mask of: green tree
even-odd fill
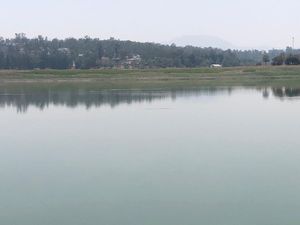
[[[300,63],[300,56],[298,55],[293,55],[291,54],[287,56],[285,60],[285,64],[288,65],[299,65]]]
[[[285,61],[285,53],[281,53],[281,54],[277,56],[272,59],[272,65],[283,65],[283,64]]]
[[[268,54],[269,53],[264,52],[262,60],[265,65],[269,63],[270,62],[270,58]]]

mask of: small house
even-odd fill
[[[210,68],[222,68],[222,65],[218,64],[212,64],[211,63]]]

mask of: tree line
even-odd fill
[[[276,65],[275,66],[286,64],[284,65],[300,65],[300,50],[295,50],[291,48],[287,48],[286,51],[281,51],[277,56],[273,57],[272,61],[272,65]]]
[[[280,57],[285,54],[284,62],[287,60],[286,51],[272,50],[267,53],[263,51],[253,50],[242,51],[238,50],[223,50],[215,48],[202,48],[190,46],[182,47],[178,47],[174,44],[170,45],[165,45],[153,43],[145,43],[130,41],[123,41],[112,38],[106,40],[102,40],[95,38],[86,37],[77,39],[73,38],[68,38],[63,40],[57,39],[48,39],[47,37],[39,36],[35,38],[27,38],[25,34],[21,33],[10,39],[5,39],[0,36],[0,69],[44,69],[48,68],[55,69],[66,69],[73,68],[80,69],[103,68],[155,68],[178,67],[204,67],[213,64],[222,64],[224,67],[250,65],[258,65],[264,63],[268,63],[270,58]],[[292,63],[296,63],[295,59],[289,59]],[[274,62],[278,62],[275,58]]]

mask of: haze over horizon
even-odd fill
[[[226,1],[218,0],[207,1],[187,0],[183,2],[178,0],[166,0],[162,2],[158,0],[147,1],[143,0],[129,0],[125,1],[117,0],[106,1],[88,0],[58,0],[44,1],[32,0],[24,1],[10,0],[12,1],[2,1],[0,19],[6,22],[2,24],[0,36],[7,37],[13,37],[15,33],[25,33],[29,37],[34,37],[41,35],[51,38],[83,37],[87,35],[94,38],[106,39],[112,37],[123,40],[129,40],[147,42],[167,43],[179,37],[192,35],[197,36],[209,35],[226,41],[239,48],[284,48],[291,45],[293,35],[295,39],[295,47],[300,49],[300,30],[296,30],[300,17],[297,11],[300,6],[300,2],[295,0],[288,0],[283,4],[274,4],[274,1],[268,0],[262,2],[257,0],[247,1],[230,0]]]

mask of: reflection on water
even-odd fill
[[[19,89],[14,91],[5,89],[0,91],[0,107],[12,106],[17,108],[18,112],[26,112],[29,106],[35,106],[42,110],[46,108],[50,105],[61,105],[73,108],[83,104],[87,109],[91,107],[99,107],[103,105],[107,105],[114,107],[122,103],[129,104],[143,102],[151,102],[155,100],[170,98],[174,100],[179,97],[189,96],[212,95],[231,93],[232,88],[203,88],[205,89],[175,90],[100,90],[82,89],[60,90],[45,89],[43,90],[29,90]]]
[[[29,106],[35,106],[42,110],[46,108],[50,105],[61,105],[73,108],[83,104],[88,109],[91,107],[99,107],[103,105],[107,105],[114,107],[122,103],[129,104],[143,102],[150,102],[157,100],[169,98],[174,99],[182,97],[208,95],[217,95],[230,94],[234,91],[242,88],[222,87],[216,88],[187,89],[187,90],[182,89],[176,90],[106,90],[84,89],[82,88],[61,90],[51,89],[52,88],[37,90],[23,89],[21,88],[12,90],[4,88],[0,89],[0,107],[4,107],[11,106],[16,107],[18,112],[26,112]],[[248,88],[261,92],[263,97],[266,98],[270,97],[270,94],[281,99],[300,96],[300,89],[283,87],[281,88]]]
[[[299,97],[300,95],[300,89],[298,88],[294,88],[282,87],[280,88],[272,88],[272,92],[274,96],[281,98],[286,98]]]

